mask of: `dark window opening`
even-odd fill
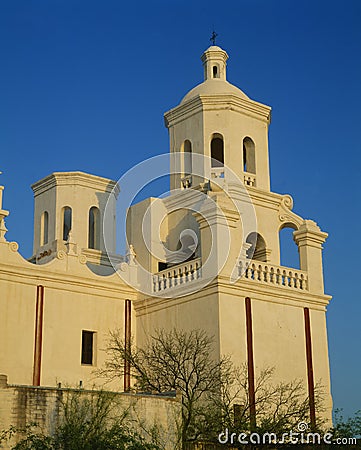
[[[247,258],[263,262],[268,262],[267,259],[267,253],[266,244],[264,238],[259,234],[255,232],[249,234],[246,240],[247,243],[251,244],[251,246],[247,251]]]
[[[42,228],[41,233],[42,231],[41,241],[41,245],[44,245],[48,243],[48,224],[49,216],[47,211],[46,210],[43,214],[42,219]]]
[[[98,208],[96,207],[92,207],[89,211],[89,223],[88,230],[89,228],[88,243],[88,248],[93,249],[99,250],[100,248],[100,213]]]
[[[243,171],[246,172],[247,172],[247,151],[244,141],[243,143]]]
[[[213,66],[212,68],[213,72],[213,78],[219,78],[218,68],[217,66]]]
[[[211,163],[212,167],[223,167],[224,165],[224,146],[223,139],[218,137],[214,137],[211,142],[211,155],[212,161]]]
[[[65,207],[63,210],[63,240],[66,241],[68,240],[69,232],[71,231],[72,223],[72,209],[69,207]]]
[[[87,331],[83,330],[82,333],[82,343],[81,360],[81,364],[92,365],[93,363],[93,354],[94,336],[94,332],[90,331]]]
[[[252,139],[248,137],[246,137],[243,141],[243,171],[246,172],[256,174],[255,152],[255,145]]]
[[[188,176],[192,174],[192,146],[191,141],[187,140],[184,142],[183,149],[183,159],[184,157],[183,163],[184,165],[183,170],[184,176]]]
[[[168,264],[165,262],[158,262],[158,270],[159,272],[167,269],[168,268]]]

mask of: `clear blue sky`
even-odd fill
[[[218,44],[229,52],[228,79],[254,99],[272,106],[272,124],[270,130],[270,153],[272,190],[293,195],[296,212],[305,217],[315,219],[330,235],[324,250],[326,291],[334,296],[328,312],[328,328],[334,404],[349,413],[361,408],[361,364],[360,225],[361,137],[361,4],[360,0],[332,1],[251,0],[245,1],[183,1],[141,2],[57,0],[5,0],[0,3],[0,167],[3,172],[0,181],[5,186],[4,207],[10,210],[7,239],[19,241],[22,254],[30,257],[32,249],[33,202],[30,184],[54,171],[80,170],[116,179],[137,162],[168,150],[168,135],[163,123],[163,113],[176,105],[187,91],[202,80],[201,53],[207,48],[213,25],[219,35]]]

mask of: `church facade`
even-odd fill
[[[81,172],[54,173],[32,185],[35,200],[33,257],[26,261],[19,253],[17,243],[6,240],[4,187],[0,186],[0,343],[0,373],[6,375],[9,384],[34,386],[81,385],[86,388],[103,382],[94,371],[105,363],[104,351],[110,330],[119,329],[126,341],[132,339],[140,347],[156,329],[204,329],[215,341],[214,358],[229,354],[236,365],[247,363],[251,396],[257,373],[266,367],[273,367],[278,380],[302,379],[309,393],[311,421],[315,415],[314,394],[315,384],[320,381],[325,391],[326,417],[330,419],[332,406],[326,322],[326,309],[331,297],[324,293],[322,261],[322,246],[328,236],[313,220],[306,220],[295,213],[291,196],[271,192],[268,147],[268,131],[271,108],[251,99],[226,79],[227,52],[213,45],[203,53],[204,82],[192,89],[177,106],[164,115],[170,138],[170,194],[161,198],[150,198],[129,206],[126,224],[127,250],[125,255],[117,255],[117,202],[122,195],[122,186],[115,181]],[[300,259],[300,269],[281,266],[279,232],[286,227],[292,228]],[[121,384],[112,384],[113,389],[128,390],[133,382],[126,373]]]

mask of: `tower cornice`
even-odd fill
[[[164,114],[165,124],[168,128],[199,112],[206,111],[227,110],[232,111],[249,116],[269,124],[271,120],[271,107],[252,100],[243,99],[231,94],[215,94],[211,95],[199,95],[180,105],[170,110]]]
[[[110,193],[114,191],[116,197],[119,193],[119,187],[115,181],[98,176],[85,173],[83,172],[78,171],[74,172],[55,172],[40,180],[34,183],[31,187],[34,193],[34,197],[56,186],[74,185],[97,189],[102,192],[106,192]]]

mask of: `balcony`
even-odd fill
[[[240,262],[239,269],[238,267],[240,279],[247,280],[259,284],[280,287],[293,290],[302,291],[308,291],[308,279],[307,272],[295,269],[252,260],[244,271]],[[201,278],[201,265],[202,267],[201,257],[196,259],[180,264],[159,272],[153,276],[153,292],[161,292],[173,288],[185,285]]]
[[[277,286],[280,286],[292,289],[307,291],[308,289],[308,281],[307,272],[291,268],[273,265],[273,264],[264,263],[253,260],[244,271],[241,264],[239,267],[239,275],[244,279],[259,283]]]
[[[179,286],[182,286],[195,280],[201,278],[201,257],[187,262],[182,263],[159,272],[153,276],[153,292],[160,292],[172,288]]]

